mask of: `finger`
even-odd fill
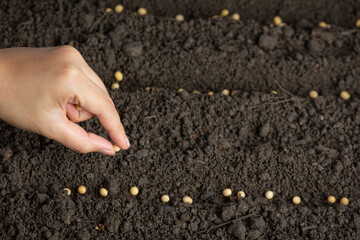
[[[83,72],[88,78],[94,82],[100,87],[107,92],[107,90],[103,82],[100,78],[90,67],[85,60],[80,64],[80,67]]]
[[[87,84],[82,84],[81,89],[82,87],[83,94],[78,94],[79,101],[81,106],[89,112],[97,116],[102,125],[103,125],[116,145],[123,149],[128,149],[130,146],[130,144],[120,120],[119,114],[115,108],[114,104],[107,92],[106,92],[96,84],[91,81],[88,81]]]
[[[106,139],[95,134],[86,132],[85,130],[75,123],[67,119],[64,119],[57,132],[57,135],[52,138],[57,141],[69,148],[76,151],[81,153],[96,152],[100,152],[107,155],[114,155],[115,153],[113,149],[113,145]]]
[[[80,122],[85,121],[93,117],[94,115],[84,109],[82,110],[80,110],[76,107],[77,105],[71,103],[67,103],[66,106],[66,113],[69,119],[74,122]]]

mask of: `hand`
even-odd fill
[[[113,144],[101,136],[87,132],[76,123],[87,120],[96,115],[109,134],[114,143],[123,149],[127,149],[130,145],[113,102],[101,80],[85,61],[79,52],[71,46],[64,46],[52,48],[13,48],[0,50],[0,118],[12,125],[19,128],[37,133],[57,141],[66,146],[80,153],[86,153],[95,151],[114,156]],[[84,110],[79,111],[75,105],[81,106]]]

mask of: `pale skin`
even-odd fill
[[[18,48],[0,49],[0,119],[14,126],[24,130],[34,132],[56,141],[71,149],[80,153],[99,152],[109,155],[115,155],[112,142],[93,133],[87,132],[76,123],[88,120],[96,115],[103,127],[107,130],[112,141],[122,149],[128,149],[130,144],[125,132],[118,113],[102,81],[98,76],[89,66],[78,51],[70,45],[52,48]],[[79,111],[75,105],[80,105],[84,109]]]

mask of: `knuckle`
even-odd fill
[[[76,147],[75,151],[81,153],[87,153],[91,152],[91,149],[90,148],[83,145],[80,145]]]
[[[72,58],[76,56],[80,55],[79,51],[75,48],[69,45],[64,45],[66,46],[62,46],[56,49],[55,52],[58,56],[65,58]]]
[[[57,68],[56,73],[55,73],[57,77],[61,82],[68,81],[72,81],[74,77],[78,76],[79,72],[79,70],[75,65],[71,64],[62,64]]]

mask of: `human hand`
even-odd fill
[[[99,152],[109,155],[115,155],[112,143],[104,138],[92,133],[88,133],[75,122],[85,121],[96,115],[101,123],[107,130],[114,143],[123,149],[127,149],[130,145],[113,102],[101,80],[85,61],[79,52],[71,46],[64,46],[52,48],[13,48],[0,50],[0,118],[12,125],[19,128],[37,133],[57,141],[66,146],[80,153]],[[75,105],[80,105],[84,109],[79,111]]]

